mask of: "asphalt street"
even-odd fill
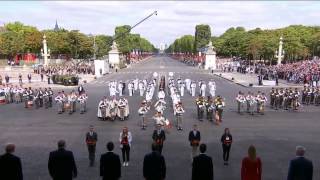
[[[306,156],[312,160],[314,165],[314,179],[320,179],[320,161],[318,154],[320,150],[320,122],[320,109],[313,106],[303,107],[298,112],[285,111],[281,110],[277,111],[267,108],[265,115],[240,115],[236,113],[235,97],[240,90],[245,92],[250,91],[257,92],[258,90],[269,92],[269,88],[246,88],[220,78],[206,71],[186,65],[165,56],[157,56],[118,72],[107,75],[89,83],[84,86],[89,97],[87,106],[88,110],[86,114],[82,115],[78,111],[73,115],[66,114],[58,115],[56,107],[49,109],[25,109],[22,104],[0,105],[0,150],[3,151],[5,143],[12,142],[17,145],[16,154],[22,158],[24,176],[26,180],[46,180],[50,178],[47,168],[49,152],[56,149],[56,144],[59,139],[66,139],[68,149],[74,152],[79,174],[77,180],[99,180],[99,156],[106,151],[106,142],[113,141],[116,145],[115,152],[120,155],[119,140],[119,134],[124,126],[127,126],[132,133],[133,137],[131,152],[131,158],[129,167],[122,167],[122,179],[135,180],[143,179],[142,170],[143,159],[145,154],[151,151],[153,124],[152,118],[154,110],[148,113],[148,130],[142,131],[138,125],[140,118],[137,112],[139,105],[143,98],[139,96],[137,91],[133,97],[127,97],[130,105],[130,118],[126,121],[99,121],[96,116],[98,101],[104,96],[108,96],[107,83],[112,80],[123,81],[127,82],[133,78],[146,79],[151,79],[154,71],[167,77],[169,72],[174,72],[174,77],[189,78],[196,81],[203,80],[207,82],[212,79],[216,82],[217,88],[216,94],[225,98],[226,106],[223,116],[223,122],[221,126],[216,126],[211,122],[206,121],[200,122],[196,119],[197,114],[195,103],[195,98],[186,93],[182,100],[185,110],[183,125],[184,131],[178,131],[174,128],[171,129],[164,144],[163,154],[166,160],[168,180],[186,180],[191,179],[191,148],[188,141],[188,134],[194,124],[198,124],[202,138],[202,142],[208,145],[207,154],[213,157],[215,179],[222,180],[235,180],[240,179],[241,159],[246,156],[248,147],[252,144],[256,146],[258,156],[262,159],[263,175],[263,180],[282,180],[286,178],[289,160],[295,157],[295,145],[304,145],[307,149]],[[85,135],[90,125],[94,125],[98,134],[98,138],[96,158],[97,162],[95,167],[89,167],[88,155],[85,143]],[[222,151],[220,139],[225,127],[230,128],[233,139],[229,166],[223,166]],[[166,109],[165,116],[170,120],[174,119],[171,107]],[[67,93],[71,89],[66,89]]]

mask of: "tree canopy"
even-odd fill
[[[108,54],[113,39],[115,38],[120,47],[120,52],[127,53],[135,49],[146,52],[151,52],[155,50],[154,46],[147,40],[143,38],[138,34],[124,33],[131,28],[128,26],[118,26],[115,30],[115,36],[101,35],[87,35],[77,30],[68,30],[64,29],[54,30],[44,30],[40,31],[35,27],[25,25],[20,22],[12,22],[14,23],[9,23],[2,27],[0,33],[0,55],[13,56],[19,53],[31,53],[40,54],[41,52],[43,36],[45,34],[47,38],[47,43],[52,55],[56,55],[63,54],[73,58],[78,58],[85,59],[93,57],[94,51],[94,38],[95,40],[95,51],[98,58]]]
[[[284,61],[291,62],[315,56],[320,56],[320,26],[314,26],[292,25],[287,27],[269,30],[270,29],[263,30],[259,28],[247,31],[242,27],[232,27],[227,30],[221,35],[217,37],[215,36],[209,38],[206,36],[201,36],[199,37],[206,37],[201,40],[202,43],[198,42],[199,38],[195,37],[195,48],[193,51],[199,51],[199,48],[204,46],[211,40],[216,49],[218,56],[229,57],[236,56],[251,60],[271,60],[275,59],[274,55],[279,45],[279,40],[282,35],[283,39],[283,47],[285,54]],[[171,44],[167,50],[167,52],[192,52],[192,50],[186,48],[189,43],[182,41],[180,37]],[[198,25],[196,28],[196,33],[203,31],[207,32],[203,34],[210,34],[206,31],[211,28],[206,27],[199,31],[199,26],[201,27],[204,25]]]

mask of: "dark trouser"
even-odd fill
[[[129,162],[130,158],[130,146],[128,145],[123,145],[122,150],[121,148],[122,152],[122,156],[123,162]]]
[[[52,107],[52,98],[53,97],[49,96],[49,107]]]
[[[40,103],[39,98],[36,98],[34,101],[36,109],[38,109],[40,107]]]
[[[198,108],[198,119],[201,120],[203,119],[204,110],[203,109],[198,107],[197,110]]]
[[[89,155],[90,166],[93,166],[95,161],[95,156],[96,146],[94,145],[87,145],[88,149]]]
[[[157,147],[159,153],[162,154],[163,144],[158,144]]]
[[[42,107],[43,107],[43,98],[39,98],[39,106]]]
[[[207,120],[208,120],[212,121],[213,117],[213,111],[209,109],[207,109]]]
[[[223,152],[223,159],[224,161],[228,161],[229,159],[229,155],[231,147],[231,145],[227,146],[229,145],[222,144]]]

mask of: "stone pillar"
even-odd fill
[[[44,60],[44,64],[45,66],[49,65],[49,58],[48,58],[50,55],[50,48],[48,51],[46,37],[44,34],[43,39],[43,49],[41,49],[41,52]]]
[[[114,40],[112,47],[111,45],[111,50],[109,52],[109,63],[115,67],[118,66],[119,68],[120,60],[120,55],[119,57],[120,52],[118,50],[116,42]]]
[[[208,70],[208,69],[215,70],[216,68],[216,51],[215,51],[211,41],[210,42],[208,46],[208,48],[205,53],[205,69]]]

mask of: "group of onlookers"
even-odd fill
[[[201,142],[201,136],[196,124],[190,132],[188,139],[192,148],[191,152],[192,170],[191,174],[192,180],[214,180],[214,164],[212,158],[206,154],[207,149],[207,145]],[[58,140],[58,150],[50,152],[48,163],[48,170],[50,175],[53,180],[70,180],[77,177],[78,173],[76,162],[72,151],[66,150],[66,142],[63,140]],[[163,143],[164,139],[161,140],[165,133],[160,127],[154,131],[152,138],[153,142],[151,146],[152,152],[145,155],[143,162],[143,177],[147,180],[164,180],[166,177],[166,163],[165,158],[162,154]],[[15,145],[11,143],[6,145],[4,154],[0,156],[0,179],[17,180],[22,180],[23,176],[22,167],[20,158],[14,155]],[[296,157],[290,161],[287,180],[312,180],[313,176],[313,165],[311,161],[304,157],[306,149],[301,146],[296,146]],[[116,180],[121,178],[121,161],[119,156],[114,152],[115,144],[112,142],[107,142],[107,152],[101,155],[100,160],[100,176],[105,180]],[[250,145],[248,149],[248,155],[242,159],[241,168],[241,180],[262,180],[262,159],[257,156],[256,146]],[[123,162],[122,167],[129,167],[130,151],[132,140],[132,135],[128,128],[124,127],[120,134],[119,139]],[[98,140],[98,134],[94,131],[94,127],[91,125],[85,139],[89,154],[90,167],[95,166],[95,160],[96,144]],[[224,133],[221,137],[224,165],[227,166],[232,142],[232,135],[227,127]],[[161,146],[157,141],[162,141]]]

